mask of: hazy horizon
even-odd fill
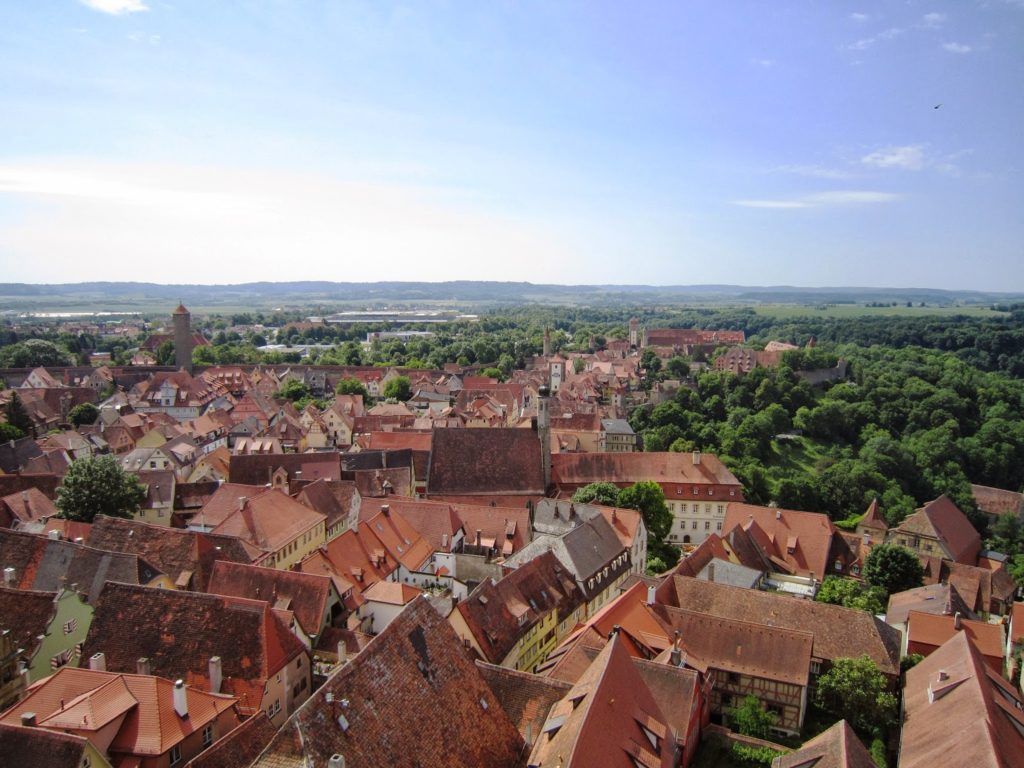
[[[813,3],[809,0],[691,4],[386,2],[202,3],[192,0],[41,0],[7,7],[0,35],[0,111],[0,255],[5,281],[38,284],[115,281],[205,285],[317,280],[347,282],[477,280],[582,285],[931,288],[1011,293],[1024,290],[1024,141],[1024,0]]]

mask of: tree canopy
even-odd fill
[[[923,568],[917,556],[907,548],[890,544],[881,544],[873,547],[864,562],[863,577],[869,585],[883,589],[886,596],[923,585]]]
[[[74,426],[78,426],[94,424],[99,416],[99,410],[93,403],[81,403],[71,409],[68,415],[70,421]]]
[[[384,387],[383,394],[386,399],[394,399],[403,402],[409,399],[412,396],[410,379],[405,376],[398,376],[388,380]]]
[[[831,669],[818,678],[815,697],[817,705],[839,718],[845,719],[857,730],[863,733],[879,733],[896,723],[898,708],[896,696],[889,691],[886,678],[869,656],[863,655],[857,658],[837,658]]]
[[[607,482],[598,482],[586,485],[576,490],[572,497],[572,501],[580,503],[589,503],[608,506],[616,506],[620,490],[615,484]]]
[[[146,490],[136,477],[125,472],[113,455],[76,459],[69,467],[57,491],[56,505],[62,518],[91,523],[96,516],[100,514],[116,517],[130,518],[138,511],[146,496]]]

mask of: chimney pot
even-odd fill
[[[390,505],[388,504],[383,504],[380,508],[382,514],[386,515],[387,517],[390,513]]]
[[[654,585],[649,585],[647,592],[647,605],[655,605],[655,597],[656,589]]]
[[[106,665],[105,654],[102,652],[98,652],[91,656],[89,662],[89,669],[96,671],[106,671]]]
[[[175,681],[173,691],[173,703],[176,714],[183,719],[189,717],[187,698],[185,686],[183,680],[179,679]]]
[[[238,496],[238,510],[243,510],[245,507],[248,500],[246,496]]]
[[[956,612],[954,615],[954,628],[958,631],[962,629],[962,617],[960,612]]]
[[[4,584],[8,586],[13,586],[15,582],[16,570],[12,567],[4,567]]]
[[[775,519],[780,521],[781,517],[781,510],[777,509],[776,508],[775,515]]]
[[[147,676],[151,675],[151,667],[149,657],[141,657],[137,660],[136,669],[137,674]]]
[[[222,662],[220,656],[212,656],[209,661],[209,669],[210,689],[211,693],[220,693],[223,680]]]
[[[328,764],[328,768],[345,768],[345,759],[343,755],[337,753],[332,755],[329,759]]]

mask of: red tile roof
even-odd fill
[[[833,571],[833,547],[840,542],[845,546],[835,527],[825,514],[734,503],[729,505],[723,526],[725,537],[737,526],[749,531],[752,525],[758,527],[765,534],[751,537],[761,547],[765,556],[775,562],[775,570],[782,570],[779,566],[783,563],[787,566],[786,571],[799,575],[812,575],[820,581]]]
[[[342,667],[288,720],[269,747],[254,764],[254,768],[278,768],[304,759],[320,767],[334,754],[344,755],[346,768],[378,768],[382,766],[445,766],[449,768],[516,768],[520,763],[524,742],[497,699],[463,651],[453,629],[424,598],[413,602],[353,659]]]
[[[427,486],[430,495],[493,495],[544,494],[544,479],[541,458],[541,441],[534,430],[511,428],[480,428],[476,429],[434,429]]]
[[[771,768],[840,768],[877,768],[870,754],[846,720],[841,720],[827,730],[805,743],[798,750],[775,758]]]
[[[943,495],[929,502],[908,517],[893,531],[910,535],[938,536],[946,545],[953,560],[968,565],[976,565],[978,554],[981,548],[981,536],[959,508],[947,496]]]
[[[968,635],[979,652],[996,668],[1001,671],[1005,649],[1005,642],[1002,624],[991,624],[987,622],[959,618],[961,630],[956,629],[956,617],[949,615],[938,615],[915,611],[910,611],[907,617],[907,634],[908,650],[928,655],[930,649],[936,649],[960,631]]]
[[[664,483],[734,486],[737,493],[735,500],[742,500],[740,483],[716,456],[702,453],[697,464],[692,453],[651,452],[637,453],[614,453],[557,454],[552,456],[552,479],[558,484],[575,486],[598,482],[612,482],[618,484],[632,484],[639,481],[651,481]]]
[[[88,741],[83,737],[32,727],[23,727],[0,722],[0,753],[9,764],[24,768],[53,768],[57,766],[68,766],[73,768],[81,765],[87,755]]]
[[[277,731],[265,713],[261,710],[224,735],[206,750],[186,764],[183,768],[248,768],[270,742]]]

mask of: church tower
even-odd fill
[[[189,311],[180,303],[173,315],[173,330],[175,354],[175,366],[179,369],[183,369],[192,374],[192,354],[195,344],[191,328]]]

